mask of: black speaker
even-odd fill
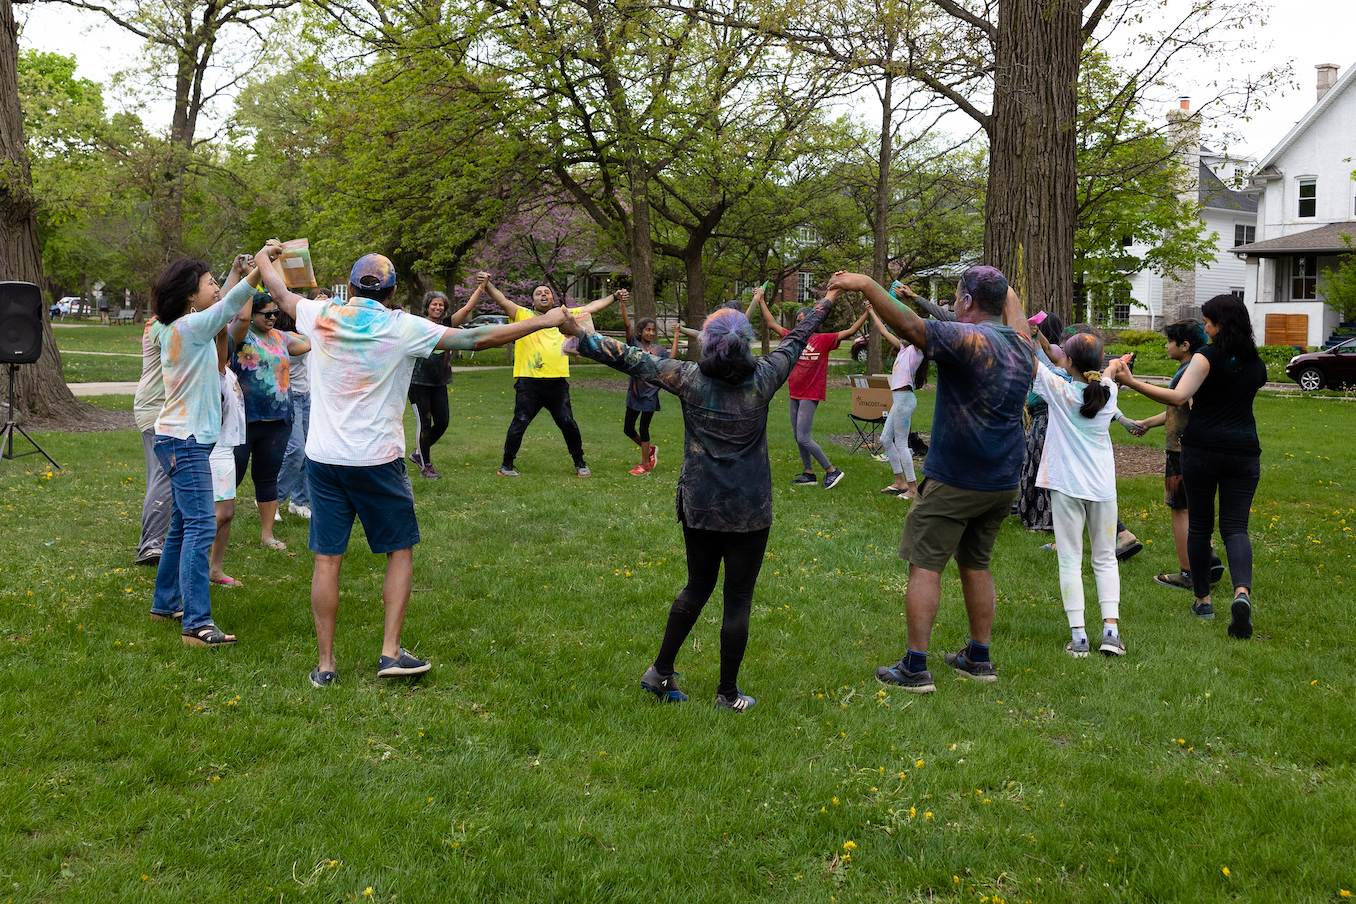
[[[42,301],[39,287],[31,283],[15,281],[0,282],[0,363],[11,364],[25,364],[37,362],[41,355],[43,332]]]

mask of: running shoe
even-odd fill
[[[657,447],[651,444],[650,451],[647,463],[647,470],[653,470],[657,464]]]
[[[753,708],[756,702],[754,698],[743,693],[736,687],[733,697],[727,697],[718,693],[715,699],[715,705],[716,709],[730,710],[736,712],[743,712]]]
[[[636,476],[643,476],[649,473],[649,469],[644,462],[630,469],[629,473]]]
[[[845,477],[845,473],[840,469],[836,469],[826,473],[823,482],[823,488],[826,490],[833,488]]]
[[[640,679],[640,685],[642,689],[653,694],[662,701],[677,703],[686,702],[689,698],[681,691],[676,680],[680,677],[676,672],[666,676],[660,674],[652,664]]]
[[[420,472],[422,477],[426,479],[441,479],[441,474],[435,470],[431,464],[421,466]]]
[[[1154,577],[1154,581],[1161,585],[1189,591],[1193,589],[1193,585],[1189,571],[1184,569],[1177,574],[1159,574]]]
[[[874,674],[876,678],[882,685],[897,686],[911,693],[923,694],[932,693],[936,690],[932,672],[926,669],[915,672],[908,671],[905,667],[905,660],[901,659],[893,665],[879,667]]]
[[[575,469],[577,476],[583,478],[591,477],[591,470],[585,465],[577,465]]]
[[[321,671],[318,666],[311,671],[309,676],[309,680],[312,686],[319,689],[327,688],[333,685],[338,677],[335,671]]]
[[[1122,639],[1118,636],[1112,636],[1103,632],[1099,649],[1102,654],[1109,656],[1123,656],[1126,652],[1126,647]]]
[[[992,683],[997,681],[996,666],[992,661],[975,662],[966,657],[966,651],[963,649],[955,653],[944,653],[944,660],[955,669],[957,673],[963,677],[975,679],[982,682]]]
[[[1249,595],[1245,592],[1240,592],[1233,601],[1231,608],[1231,622],[1228,628],[1228,634],[1232,637],[1239,639],[1249,639],[1253,633],[1253,627],[1251,619],[1251,608]]]
[[[1194,601],[1191,607],[1191,612],[1199,618],[1203,620],[1213,620],[1215,616],[1212,603],[1208,601],[1204,602]]]
[[[305,519],[309,519],[313,516],[309,506],[299,505],[289,500],[287,507],[289,512]]]
[[[390,677],[409,676],[422,674],[430,670],[431,664],[427,661],[421,660],[413,656],[401,647],[397,657],[379,656],[377,677]]]
[[[1085,658],[1089,655],[1090,649],[1090,641],[1085,637],[1079,640],[1068,642],[1065,647],[1065,652],[1069,655],[1075,658]]]
[[[417,449],[408,454],[408,460],[416,466],[422,468],[423,464],[421,452]]]
[[[497,476],[508,478],[517,478],[521,476],[512,466],[501,466],[497,471]]]
[[[820,482],[812,473],[803,473],[790,481],[792,485],[815,485]]]

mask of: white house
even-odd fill
[[[1259,197],[1256,242],[1236,249],[1247,265],[1245,295],[1258,341],[1270,345],[1320,346],[1339,324],[1340,315],[1323,301],[1320,282],[1322,270],[1335,268],[1345,247],[1343,235],[1356,238],[1356,98],[1356,67],[1339,77],[1336,64],[1318,65],[1317,102],[1282,140],[1260,162],[1249,189]]]
[[[1246,264],[1233,253],[1235,247],[1253,242],[1257,224],[1257,202],[1254,196],[1239,191],[1254,161],[1219,153],[1201,145],[1188,130],[1180,144],[1193,149],[1186,154],[1181,198],[1197,203],[1207,236],[1214,236],[1216,262],[1163,278],[1150,271],[1139,271],[1130,277],[1130,304],[1123,303],[1109,313],[1113,322],[1127,322],[1136,329],[1157,329],[1174,320],[1199,316],[1199,306],[1214,296],[1233,293],[1246,298]],[[1169,113],[1170,129],[1198,130],[1200,122],[1188,113],[1189,104],[1184,98],[1180,109]],[[1130,252],[1141,257],[1147,248],[1130,246]]]

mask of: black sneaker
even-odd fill
[[[945,661],[954,668],[961,677],[972,678],[982,682],[990,683],[997,682],[996,667],[992,661],[975,662],[967,658],[965,648],[955,653],[948,653],[944,654]]]
[[[1223,578],[1225,567],[1222,561],[1218,555],[1212,551],[1210,572],[1212,585],[1219,582]]]
[[[1253,633],[1250,599],[1246,592],[1240,592],[1234,600],[1231,607],[1232,618],[1227,633],[1232,637],[1240,639],[1249,639]]]
[[[732,697],[727,697],[718,693],[715,699],[715,708],[720,709],[742,712],[752,708],[756,702],[754,697],[744,694],[737,687]]]
[[[640,686],[663,701],[677,703],[685,702],[689,699],[686,694],[681,691],[677,683],[678,673],[673,673],[666,676],[662,675],[651,664],[640,680]]]
[[[318,666],[310,672],[309,678],[311,685],[316,688],[326,688],[331,686],[337,681],[337,673],[333,671],[321,671]]]
[[[379,656],[377,677],[392,677],[418,675],[430,671],[431,665],[428,661],[417,659],[402,648],[399,651],[399,657]]]
[[[923,694],[932,693],[936,690],[932,672],[926,669],[915,672],[908,671],[905,667],[905,660],[901,659],[891,666],[883,666],[878,668],[875,673],[876,679],[882,684],[890,686],[897,686],[911,693]]]
[[[807,473],[802,473],[801,475],[791,480],[791,485],[816,485],[820,482],[813,474]]]
[[[1174,575],[1170,574],[1159,574],[1154,577],[1154,581],[1159,584],[1170,587],[1189,591],[1193,589],[1193,584],[1191,579],[1189,570],[1181,570],[1178,574]]]
[[[1192,614],[1203,620],[1213,620],[1215,616],[1212,603],[1196,601],[1192,604],[1191,608]]]
[[[823,482],[823,488],[827,490],[835,486],[845,477],[845,473],[840,469],[836,469],[826,473]]]

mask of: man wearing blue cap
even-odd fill
[[[384,585],[385,629],[377,676],[421,675],[431,664],[407,653],[399,641],[413,580],[412,551],[420,537],[405,465],[403,418],[406,393],[415,361],[436,349],[481,350],[507,344],[540,329],[558,327],[568,316],[563,308],[519,323],[465,330],[451,328],[386,307],[395,292],[396,278],[392,261],[379,254],[366,254],[355,263],[350,276],[350,300],[344,305],[332,299],[309,300],[290,292],[273,264],[282,248],[271,241],[257,255],[263,282],[278,305],[296,320],[298,332],[312,339],[308,367],[312,391],[312,410],[306,446],[306,468],[312,496],[309,548],[316,554],[311,595],[320,659],[309,680],[316,688],[334,683],[337,671],[333,648],[339,597],[338,577],[355,517],[362,521],[372,552],[388,556]]]

